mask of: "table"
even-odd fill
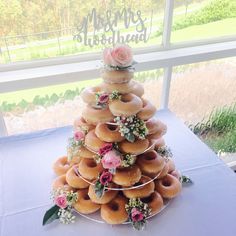
[[[169,110],[160,110],[156,116],[168,125],[168,132],[166,136],[166,141],[173,151],[175,163],[180,170],[194,181],[194,185],[184,188],[180,196],[173,200],[163,212],[150,220],[145,230],[141,232],[134,231],[131,226],[113,226],[91,222],[86,219],[78,217],[75,224],[67,226],[56,222],[42,228],[42,217],[51,204],[50,195],[50,184],[55,176],[51,168],[54,161],[60,156],[64,154],[67,140],[72,131],[72,127],[65,127],[28,134],[8,137],[0,139],[0,236],[13,236],[20,235],[24,236],[67,235],[78,235],[95,236],[106,235],[110,236],[127,235],[131,236],[135,235],[182,236],[202,236],[219,235],[236,236],[236,174],[231,170],[177,118]]]

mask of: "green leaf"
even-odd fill
[[[181,178],[181,182],[184,184],[193,184],[193,181],[188,177],[184,175],[182,175]]]
[[[125,134],[125,137],[128,141],[133,143],[135,141],[135,137],[133,133],[127,133],[129,134]]]
[[[43,219],[43,225],[49,224],[50,223],[57,219],[59,219],[58,213],[60,208],[56,205],[55,205],[52,207],[47,211],[46,212]]]
[[[104,192],[104,185],[102,185],[98,180],[95,184],[94,189],[95,187],[94,191],[95,189],[95,193],[98,198],[101,198],[103,196]]]

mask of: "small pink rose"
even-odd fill
[[[98,101],[100,104],[104,104],[108,102],[109,100],[109,94],[105,93],[103,95],[102,93],[99,97]]]
[[[112,181],[112,174],[108,171],[103,171],[100,177],[100,179],[99,179],[102,185],[105,185]]]
[[[82,131],[76,131],[74,134],[74,139],[77,141],[83,140],[85,136],[85,133]]]
[[[120,166],[121,164],[121,158],[120,156],[117,152],[117,151],[112,150],[108,152],[103,156],[101,163],[102,162],[103,167],[106,169],[114,169]]]
[[[60,195],[55,198],[55,203],[58,207],[63,208],[63,209],[67,207],[68,203],[67,202],[66,196],[64,195]]]
[[[133,223],[134,222],[138,222],[143,220],[144,218],[144,217],[143,213],[136,208],[133,208],[131,211],[131,215]]]
[[[100,156],[104,156],[107,152],[111,151],[113,147],[113,144],[111,143],[106,143],[106,144],[102,146],[99,150],[100,151],[98,151]]]

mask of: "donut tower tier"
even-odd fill
[[[82,214],[91,214],[98,212],[102,220],[109,224],[120,224],[130,221],[135,229],[143,229],[147,218],[160,212],[164,206],[166,199],[171,199],[177,196],[181,190],[180,174],[175,167],[170,149],[166,146],[163,137],[167,131],[167,126],[156,117],[156,108],[151,102],[143,98],[144,92],[143,86],[134,80],[133,58],[131,49],[125,45],[119,45],[113,48],[106,48],[103,53],[104,67],[101,74],[103,82],[97,86],[85,88],[81,95],[82,99],[86,104],[86,108],[82,111],[82,115],[75,120],[73,136],[68,140],[67,155],[60,158],[55,162],[53,169],[58,177],[54,180],[52,188],[55,192],[66,191],[77,195],[72,205],[73,209]]]

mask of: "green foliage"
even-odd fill
[[[207,23],[216,21],[228,18],[236,17],[236,1],[228,0],[213,0],[210,2],[202,8],[195,12],[191,13],[185,17],[185,16],[182,17],[175,21],[172,27],[173,30],[176,30],[185,28],[189,26],[196,25],[206,24]]]
[[[5,100],[0,106],[0,110],[4,112],[11,112],[19,108],[23,109],[23,110],[31,108],[29,109],[31,109],[36,106],[49,106],[54,104],[58,102],[59,101],[72,100],[77,96],[80,94],[83,89],[76,88],[75,90],[66,90],[64,94],[62,93],[58,94],[54,93],[50,96],[47,95],[43,96],[38,95],[34,97],[33,101],[32,103],[27,101],[24,99],[21,100],[18,104],[14,103],[7,103]]]
[[[205,139],[202,140],[213,149],[216,153],[220,152],[224,152],[235,153],[236,151],[236,130],[230,130],[232,131],[228,132],[224,135],[209,137]]]
[[[232,106],[214,110],[210,115],[208,119],[198,123],[195,125],[190,125],[190,129],[196,134],[205,142],[216,152],[222,151],[223,152],[236,152],[236,104],[232,105]]]
[[[220,134],[236,129],[236,104],[233,105],[229,107],[225,107],[217,109],[212,112],[207,120],[204,120],[200,122],[193,126],[191,125],[190,127],[195,134],[200,135],[205,135],[209,133]]]

